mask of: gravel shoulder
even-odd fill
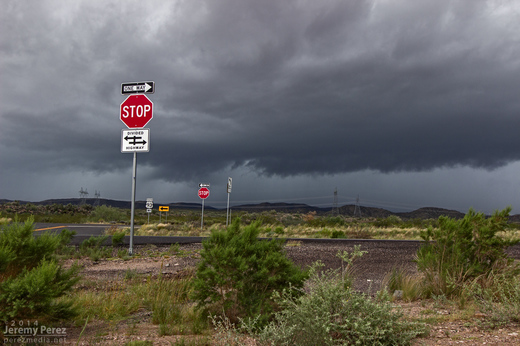
[[[288,256],[294,263],[303,268],[318,260],[322,261],[326,268],[341,268],[341,260],[335,255],[341,251],[352,251],[355,245],[360,245],[362,250],[368,252],[354,262],[355,289],[372,295],[380,289],[385,275],[394,268],[401,267],[413,273],[417,271],[414,260],[420,242],[384,241],[357,241],[335,241],[325,242],[299,241],[289,242],[285,248]],[[474,316],[470,316],[460,319],[460,314],[455,306],[440,306],[432,301],[411,302],[413,303],[396,302],[396,308],[400,308],[409,318],[420,318],[426,316],[437,316],[442,321],[430,326],[430,335],[416,340],[414,345],[449,345],[453,344],[476,345],[520,345],[520,325],[512,324],[501,329],[491,330],[478,329],[478,319],[483,317],[476,312]],[[148,276],[178,277],[194,270],[200,257],[199,252],[202,247],[200,243],[179,245],[179,253],[165,255],[171,246],[135,246],[134,251],[135,256],[127,260],[120,259],[102,260],[94,262],[89,259],[83,259],[79,261],[84,279],[89,280],[120,281],[130,271]],[[79,345],[89,345],[94,343],[108,345],[123,345],[132,340],[150,340],[155,345],[170,345],[179,339],[175,336],[158,336],[158,326],[152,324],[149,314],[138,314],[128,321],[122,323],[115,328],[99,321],[90,321],[79,339],[82,327],[71,327],[67,335],[67,343],[75,344],[80,339]],[[520,245],[509,249],[509,255],[520,261]],[[99,331],[103,328],[107,329],[106,335],[99,336]],[[69,260],[68,265],[75,261]]]

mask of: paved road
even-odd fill
[[[103,235],[104,230],[114,225],[106,224],[75,224],[53,223],[34,223],[34,232],[53,232],[58,233],[62,231],[60,230],[67,229],[73,231],[75,231],[77,235],[86,236],[96,236]]]
[[[372,254],[380,251],[391,253],[393,257],[400,258],[407,258],[406,263],[415,254],[421,242],[417,241],[383,240],[338,239],[293,239],[297,241],[318,246],[316,253],[331,246],[352,246],[357,243],[364,249],[370,249]],[[43,232],[59,232],[63,229],[67,229],[77,231],[71,243],[78,246],[82,241],[91,237],[103,235],[105,229],[114,226],[110,224],[71,224],[35,223],[35,230],[36,234]],[[201,243],[204,237],[181,237],[159,236],[134,236],[134,245],[154,244],[157,245],[168,245],[176,243],[182,244],[197,243]],[[520,243],[507,250],[508,254],[515,259],[520,260]],[[370,262],[384,267],[389,257],[386,255],[380,257],[382,258],[377,260],[364,255],[365,259],[371,258]],[[130,236],[125,236],[123,245],[129,245],[130,241]],[[108,245],[112,244],[109,238],[105,243]],[[120,226],[122,228],[129,226]],[[382,248],[387,250],[380,250]]]
[[[44,223],[34,223],[34,231],[36,235],[45,232],[49,232],[60,233],[64,228],[76,232],[76,234],[72,239],[71,244],[78,245],[86,239],[90,238],[92,236],[99,236],[104,235],[104,230],[110,227],[114,227],[114,224],[78,224]],[[204,237],[178,237],[156,236],[134,236],[134,245],[151,244],[172,244],[177,243],[181,244],[192,243],[200,243]],[[130,236],[125,236],[123,243],[125,245],[129,245],[130,241]],[[105,242],[106,246],[111,244],[111,240],[109,239]],[[120,225],[117,227],[124,228],[130,227],[127,225]],[[136,226],[137,229],[140,226]]]

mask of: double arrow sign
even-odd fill
[[[143,138],[142,136],[128,136],[128,135],[124,137],[124,140],[128,142],[128,144],[136,145],[137,144],[147,144],[147,143]],[[139,141],[140,140],[142,141]]]
[[[150,129],[144,128],[146,129],[127,130],[123,129],[121,139],[121,153],[130,152],[149,152],[149,147]]]

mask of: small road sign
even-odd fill
[[[123,95],[126,94],[137,94],[142,93],[153,94],[155,90],[155,83],[152,81],[148,81],[146,82],[141,82],[125,83],[121,84],[121,92]]]
[[[205,187],[209,188],[210,186],[210,184],[208,183],[199,183],[199,188],[204,187]]]
[[[201,199],[205,199],[209,197],[210,192],[208,188],[206,187],[201,187],[198,191],[198,195]]]
[[[231,193],[232,187],[232,178],[230,177],[228,177],[227,189],[227,193]]]
[[[145,127],[148,122],[153,118],[153,104],[146,95],[129,95],[126,100],[121,103],[120,108],[120,118],[123,123],[130,129],[137,128],[141,128]]]
[[[153,207],[153,198],[147,198],[146,203],[146,208],[148,209],[152,209]]]
[[[131,130],[127,130],[123,129],[121,133],[121,153],[138,152],[149,152],[150,148],[150,129],[146,128],[146,129]]]
[[[159,211],[163,211],[168,212],[169,210],[169,206],[159,206]]]
[[[148,208],[147,211],[147,213],[152,213],[152,209],[150,208]]]

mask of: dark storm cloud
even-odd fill
[[[42,2],[10,1],[1,15],[2,81],[10,80],[9,87],[2,83],[1,123],[4,134],[0,140],[1,158],[28,167],[27,158],[50,171],[58,165],[102,173],[126,168],[129,156],[119,153],[119,132],[123,125],[118,119],[119,105],[124,99],[118,92],[121,81],[155,80],[157,93],[150,96],[156,108],[150,125],[152,136],[151,152],[139,158],[159,180],[190,181],[206,173],[244,168],[268,176],[318,175],[371,170],[383,172],[426,171],[441,167],[465,166],[492,169],[520,159],[519,125],[520,19],[514,2],[446,1],[373,1],[200,1]]]

